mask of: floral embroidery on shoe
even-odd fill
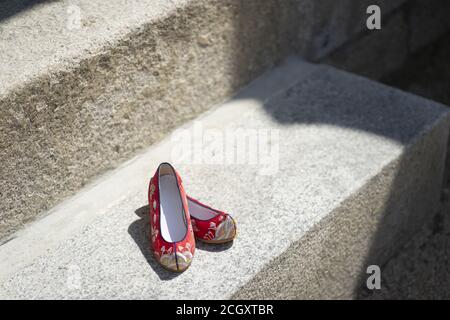
[[[177,270],[177,263],[175,255],[172,251],[174,249],[171,247],[169,247],[166,252],[165,246],[162,246],[161,249],[160,263],[166,267],[166,268],[174,270]]]
[[[215,231],[215,235],[214,240],[222,241],[223,240],[233,238],[235,235],[235,224],[232,217],[228,215],[227,215],[224,221],[222,221],[216,229]]]
[[[192,253],[187,249],[184,251],[177,251],[176,256],[177,260],[178,268],[183,269],[187,268],[190,264],[193,257]]]
[[[193,230],[194,233],[200,231],[198,227],[197,228],[195,219],[191,219],[191,222]]]
[[[159,233],[159,230],[154,226],[152,226],[151,233],[151,237],[152,243],[155,243],[157,237]]]
[[[186,197],[188,198],[190,210],[192,227],[196,238],[214,243],[215,242],[221,243],[233,240],[236,235],[236,224],[233,218],[228,214],[205,205],[190,197]]]
[[[153,198],[154,193],[156,188],[154,184],[152,183],[151,182],[149,190],[149,194],[150,198]]]
[[[158,169],[150,181],[148,195],[150,207],[150,239],[152,251],[155,258],[162,266],[171,271],[181,272],[188,268],[192,261],[195,250],[195,241],[185,194],[184,189],[181,184],[181,179],[177,179],[183,206],[183,212],[187,227],[186,237],[180,241],[172,242],[167,242],[162,235],[160,223],[160,208],[158,204],[160,200],[160,193],[158,181],[159,177],[159,172]]]

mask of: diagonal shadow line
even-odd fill
[[[299,86],[288,91],[286,95],[295,95],[301,99],[295,103],[282,105],[275,103],[264,104],[264,99],[256,93],[247,91],[239,95],[240,99],[253,99],[262,102],[265,110],[274,120],[283,125],[289,126],[295,124],[322,124],[370,133],[394,141],[403,146],[410,145],[413,137],[429,123],[438,118],[442,110],[436,112],[424,110],[420,103],[404,107],[404,97],[398,90],[381,85],[384,89],[384,97],[374,93],[364,96],[368,92],[352,90],[350,94],[345,86],[353,86],[355,82],[335,84],[331,73],[324,68],[319,67],[318,71],[303,77]],[[390,183],[381,211],[378,211],[376,220],[371,222],[376,230],[371,233],[367,250],[358,254],[359,261],[351,261],[351,254],[346,262],[358,274],[351,276],[355,287],[350,286],[343,296],[349,293],[357,298],[363,298],[361,291],[367,277],[366,268],[369,264],[377,264],[381,266],[426,222],[429,214],[433,214],[439,199],[441,186],[430,180],[438,178],[442,167],[440,151],[445,143],[442,139],[443,135],[437,134],[435,142],[429,141],[430,149],[410,151],[417,154],[423,153],[427,154],[422,163],[415,163],[408,153],[398,160],[396,171],[389,177]],[[284,57],[287,52],[296,52],[296,38],[286,47],[278,42],[274,45],[266,40],[284,28],[260,29],[249,36],[244,33],[260,20],[270,21],[272,15],[261,6],[256,8],[251,1],[240,4],[235,23],[236,37],[234,55],[235,79],[243,79],[247,65],[260,66],[260,73],[271,65],[263,58],[275,54]],[[271,292],[258,298],[283,297],[282,289],[287,281],[292,282],[292,278],[279,277],[280,283],[268,277],[255,277],[260,284],[274,282],[274,287],[280,287],[279,291],[267,289]],[[356,99],[358,108],[353,107],[347,103],[348,99]],[[247,290],[249,294],[246,298],[255,296],[256,285],[251,287],[255,290]],[[324,243],[333,244],[333,234],[329,234]],[[266,268],[276,272],[276,263]],[[312,3],[310,8],[320,10],[320,5],[316,6]],[[290,17],[284,12],[277,12],[279,16]],[[334,278],[331,274],[329,285],[333,285]],[[361,89],[367,80],[361,79]],[[331,268],[320,272],[332,273]],[[348,241],[358,239],[357,234]],[[296,261],[296,265],[303,265],[302,261]],[[293,36],[288,31],[285,36]],[[420,290],[418,286],[410,290]],[[424,178],[421,173],[430,175]],[[279,266],[284,262],[278,259]],[[402,108],[393,108],[393,106],[402,106]],[[323,14],[318,10],[318,16]],[[295,90],[301,91],[300,95]]]
[[[35,6],[43,3],[55,1],[56,0],[0,0],[0,22],[29,9],[33,8]]]

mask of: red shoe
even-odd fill
[[[189,210],[191,217],[191,221],[195,237],[197,239],[207,243],[219,244],[231,241],[236,237],[237,231],[236,222],[229,214],[212,208],[191,197],[187,196]]]
[[[149,190],[150,221],[151,231],[151,242],[153,254],[157,261],[167,270],[177,272],[183,272],[190,266],[195,250],[195,240],[189,212],[188,203],[181,179],[173,167],[168,163],[161,163],[150,181]]]

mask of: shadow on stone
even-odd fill
[[[228,242],[223,244],[210,244],[200,241],[196,241],[196,249],[212,252],[219,252],[224,251],[230,249],[233,245],[233,241]]]
[[[160,278],[162,280],[170,280],[175,278],[181,273],[170,272],[160,266],[158,262],[154,258],[150,250],[149,231],[149,206],[145,205],[135,210],[135,214],[140,218],[132,223],[128,228],[128,232],[135,242],[150,266]],[[233,245],[233,241],[222,244],[210,244],[199,241],[196,241],[196,249],[211,252],[219,252],[230,249]]]
[[[149,232],[149,214],[148,216],[149,209],[148,205],[139,208],[135,210],[135,214],[140,218],[132,223],[128,228],[128,232],[133,239],[136,243],[148,263],[161,280],[171,280],[175,278],[182,273],[177,273],[168,271],[159,265],[159,264],[154,258],[152,254],[150,249]]]
[[[29,9],[36,5],[47,2],[49,2],[49,0],[3,0],[5,1],[0,1],[0,21],[7,19],[21,12]]]
[[[402,155],[386,166],[381,173],[370,180],[343,203],[315,228],[268,265],[232,297],[240,299],[356,298],[361,299],[368,297],[364,289],[368,275],[366,271],[369,265],[381,266],[381,274],[387,261],[397,254],[399,249],[421,229],[438,210],[441,187],[439,180],[442,175],[442,152],[445,148],[448,124],[443,122],[425,134],[425,130],[443,116],[445,110],[441,108],[423,108],[428,102],[419,98],[413,98],[393,88],[375,84],[365,79],[344,73],[335,78],[336,70],[319,66],[313,71],[298,77],[297,83],[286,92],[268,101],[257,93],[249,91],[240,95],[238,99],[255,99],[262,103],[267,114],[282,125],[320,126],[325,125],[369,133],[402,146]],[[420,283],[409,290],[420,291]],[[399,277],[408,271],[404,269],[396,273]]]

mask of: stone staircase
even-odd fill
[[[382,265],[426,220],[426,212],[438,206],[450,116],[444,106],[326,66],[314,65],[292,58],[280,67],[257,80],[232,100],[176,130],[173,134],[56,207],[45,217],[28,226],[0,248],[0,291],[3,297],[55,298],[280,298],[351,297],[369,264]],[[157,164],[165,160],[172,161],[183,175],[187,191],[205,201],[233,213],[239,223],[240,234],[233,244],[221,246],[199,245],[194,262],[187,272],[177,276],[167,273],[154,262],[148,250],[146,191],[148,180]],[[231,151],[238,160],[241,150],[250,150],[250,146],[238,149],[248,139],[256,138],[259,150],[254,160],[249,152],[240,164],[225,162]],[[216,135],[240,131],[231,142]],[[202,148],[185,147],[189,142]],[[216,137],[212,146],[208,139],[212,135]]]
[[[365,268],[371,264],[382,265],[427,219],[427,213],[438,208],[450,116],[444,106],[330,67],[303,60],[322,61],[360,73],[360,61],[339,63],[365,25],[358,20],[368,1],[344,10],[336,3],[290,0],[280,6],[278,1],[113,1],[78,1],[38,2],[18,13],[10,2],[1,4],[0,25],[0,158],[1,166],[0,239],[0,298],[350,298],[366,279]],[[160,161],[171,161],[182,174],[189,193],[212,205],[232,212],[239,222],[240,236],[232,245],[216,246],[199,245],[192,268],[178,276],[167,273],[152,260],[147,247],[146,195],[148,180]],[[377,1],[394,27],[400,25],[396,17],[412,10],[408,1]],[[363,37],[370,43],[372,35]]]

